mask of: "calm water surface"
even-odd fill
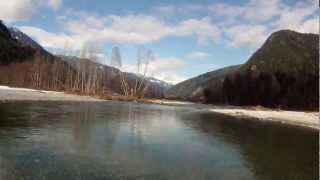
[[[192,179],[199,180],[203,179],[216,180],[316,180],[318,176],[318,131],[267,123],[258,123],[253,120],[241,120],[203,111],[190,107],[175,107],[114,102],[100,103],[59,103],[55,102],[45,103],[25,103],[14,103],[0,104],[0,180],[17,180],[21,179],[34,180],[67,180],[86,179],[90,180],[117,179],[179,179],[184,180]]]

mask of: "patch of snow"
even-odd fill
[[[106,100],[99,99],[92,97],[86,96],[82,96],[70,94],[65,94],[64,92],[52,91],[37,90],[33,89],[21,88],[16,88],[5,86],[0,86],[0,101],[83,101],[81,102],[93,101],[97,102],[100,101],[104,101]]]
[[[208,111],[224,114],[233,116],[238,117],[249,117],[256,118],[262,120],[276,121],[289,124],[293,124],[303,126],[311,127],[319,129],[320,124],[319,121],[319,113],[312,113],[293,111],[287,111],[265,110],[257,110],[237,109],[211,109]]]
[[[165,100],[160,101],[164,104],[173,105],[188,105],[193,104],[195,103],[189,102],[179,101]]]
[[[37,92],[49,94],[62,94],[65,92],[51,91],[40,90],[25,88],[17,88],[6,86],[0,86],[0,90],[5,90],[20,91],[24,91]]]
[[[23,91],[38,91],[38,90],[23,88],[15,88],[7,86],[0,86],[0,90],[8,90]]]

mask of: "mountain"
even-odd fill
[[[206,89],[207,88],[209,84],[217,84],[222,87],[222,83],[226,75],[238,70],[240,66],[241,65],[235,65],[237,66],[233,66],[227,67],[213,71],[206,73],[179,83],[176,85],[170,88],[169,89],[165,94],[166,97],[170,99],[180,99],[184,100],[203,101],[204,99],[204,89]]]
[[[42,46],[40,45],[35,41],[27,35],[19,30],[20,29],[14,28],[13,27],[8,29],[11,36],[13,38],[22,46],[24,47],[28,47],[28,46],[38,50],[44,50]]]
[[[11,36],[10,32],[6,26],[5,26],[1,20],[0,21],[0,64],[8,64],[12,62],[21,61],[27,60],[32,58],[35,52],[36,51],[32,48],[28,47],[23,47]]]
[[[146,80],[152,83],[154,83],[158,84],[162,87],[163,87],[166,92],[168,90],[172,87],[174,86],[172,84],[162,80],[157,79],[153,77],[146,77]]]
[[[194,100],[217,104],[218,103],[237,105],[260,105],[268,107],[278,107],[287,109],[312,110],[318,109],[319,105],[318,101],[319,97],[319,36],[315,34],[308,34],[300,33],[288,30],[281,30],[272,34],[265,42],[249,59],[245,64],[231,68],[231,70],[225,69],[214,71],[180,83],[168,90],[167,97],[175,97],[181,99]],[[223,72],[221,76],[216,76],[217,72]]]
[[[66,56],[60,55],[59,57],[63,60],[67,62],[78,71],[82,71],[83,63],[87,67],[93,67],[98,68],[102,70],[104,79],[105,87],[109,87],[108,90],[111,94],[121,94],[122,92],[120,82],[120,73],[122,73],[130,87],[134,87],[137,80],[141,82],[143,77],[133,73],[123,72],[122,72],[118,69],[114,67],[106,65],[91,61],[92,60],[84,58],[80,58],[73,56]],[[144,85],[146,88],[145,92],[146,90],[145,96],[150,97],[158,97],[160,98],[164,96],[164,92],[169,89],[171,85],[165,82],[152,77],[145,77],[143,81],[144,81]]]
[[[0,20],[0,84],[12,86],[54,90],[61,90],[71,92],[96,95],[101,96],[119,95],[123,93],[121,87],[121,75],[125,75],[130,91],[135,85],[136,81],[143,82],[141,86],[145,91],[145,96],[150,97],[156,97],[161,98],[169,86],[169,84],[151,77],[147,77],[142,81],[142,77],[132,73],[121,72],[116,68],[94,62],[89,59],[83,59],[75,57],[57,56],[48,52],[35,41],[27,35],[15,28],[8,28]]]
[[[0,19],[0,36],[1,42],[10,41],[11,39],[11,37],[10,32],[7,28]],[[0,44],[3,45],[3,43]]]
[[[250,69],[254,69],[255,71],[273,73],[280,72],[291,75],[295,76],[306,73],[317,74],[319,70],[318,62],[319,52],[318,53],[319,47],[319,36],[315,34],[305,34],[296,32],[289,30],[282,30],[272,34],[266,41],[261,48],[256,51],[242,68],[243,71]]]

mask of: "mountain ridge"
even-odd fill
[[[205,89],[206,85],[207,82],[215,78],[219,79],[224,78],[224,76],[233,71],[235,71],[241,66],[239,65],[233,65],[205,73],[189,79],[177,84],[172,87],[165,93],[167,98],[172,99],[192,100],[199,101],[203,100],[204,99],[198,96],[203,96],[203,89]]]
[[[64,58],[54,55],[47,51],[39,44],[26,34],[15,28],[8,28],[0,20],[0,75],[0,83],[6,85],[10,85],[18,87],[42,88],[45,89],[63,90],[70,87],[72,91],[76,91],[74,84],[75,77],[81,73],[82,82],[85,82],[87,86],[93,87],[98,89],[95,84],[97,79],[93,80],[92,78],[97,78],[91,73],[96,73],[99,71],[100,75],[106,75],[101,80],[107,82],[102,82],[105,86],[107,92],[111,94],[116,93],[120,95],[123,93],[120,87],[120,70],[107,65],[97,64],[89,59],[83,60],[85,65],[89,65],[80,70],[84,72],[82,72]],[[144,80],[147,90],[147,96],[152,97],[163,97],[163,93],[168,87],[164,82],[148,77]],[[132,73],[123,73],[127,76],[130,85],[132,85],[137,79],[142,78]],[[85,90],[82,83],[82,90],[87,92],[88,88]],[[91,71],[87,68],[93,68],[96,72]],[[80,58],[73,57],[73,59],[78,59]],[[102,68],[105,72],[101,72]],[[35,83],[35,80],[40,81]],[[100,88],[99,91],[103,91]]]
[[[199,81],[199,77],[216,72],[216,70],[185,81],[176,85],[168,90],[167,97],[185,100],[189,100],[198,101],[216,104],[247,105],[260,105],[270,107],[281,107],[291,109],[317,109],[319,106],[318,102],[319,86],[319,35],[307,33],[301,33],[289,30],[281,30],[271,34],[263,44],[244,64],[239,66],[235,71],[226,73],[221,78],[207,77],[208,80],[201,85],[194,81]],[[193,91],[189,91],[187,87],[192,87],[192,89],[200,88],[198,93],[201,96],[195,97]],[[193,87],[192,83],[198,85],[198,87]]]

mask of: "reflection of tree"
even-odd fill
[[[194,121],[193,125],[197,123],[194,128],[196,128],[207,135],[222,138],[222,140],[235,145],[234,147],[239,149],[244,158],[248,161],[250,167],[257,177],[264,179],[280,180],[285,179],[297,180],[312,179],[317,179],[318,175],[318,156],[319,148],[317,142],[318,135],[316,131],[306,130],[274,124],[270,124],[258,123],[245,120],[239,120],[220,115],[212,114],[202,114],[186,118],[199,119],[199,121]]]
[[[77,150],[82,151],[83,151],[87,150],[90,142],[90,138],[91,134],[90,135],[91,125],[92,121],[94,121],[96,113],[94,109],[95,108],[91,108],[92,104],[90,103],[82,103],[74,106],[75,109],[76,107],[76,112],[74,112],[72,116],[73,124],[73,134],[74,140],[77,146]]]
[[[14,180],[18,178],[20,176],[16,173],[18,173],[16,169],[15,161],[9,158],[8,160],[4,155],[3,155],[0,153],[0,180]],[[2,148],[0,146],[0,152],[5,152]]]
[[[132,141],[133,142],[139,147],[143,147],[142,143],[151,135],[156,135],[153,133],[156,133],[154,128],[154,124],[152,123],[158,123],[165,119],[166,113],[164,110],[160,109],[154,109],[147,107],[144,105],[129,104],[127,111],[126,115],[129,122]]]
[[[22,127],[26,127],[30,126],[30,122],[29,121],[30,119],[23,116],[24,115],[23,112],[26,112],[29,108],[29,106],[22,103],[11,103],[1,104],[0,102],[0,127],[3,128],[9,128]],[[16,111],[19,110],[18,112]]]
[[[118,108],[112,109],[115,107],[109,105],[105,107],[106,104],[88,103],[76,103],[72,105],[73,111],[72,115],[73,129],[73,138],[75,145],[76,150],[81,152],[88,153],[89,150],[91,154],[92,153],[97,150],[100,150],[100,145],[105,145],[106,150],[112,150],[115,141],[121,126],[120,122],[113,122],[115,121],[119,121],[121,118]],[[114,114],[116,118],[112,118]],[[107,109],[100,109],[102,108],[109,108]],[[102,112],[105,111],[105,113]]]
[[[123,160],[128,161],[127,163],[137,163],[142,164],[145,154],[141,152],[145,152],[147,147],[146,147],[145,143],[147,143],[152,139],[149,139],[154,132],[155,134],[152,124],[155,118],[160,121],[161,121],[163,110],[154,110],[150,109],[144,105],[140,105],[133,103],[121,103],[115,107],[112,111],[115,117],[114,121],[121,121],[119,122],[115,122],[113,126],[117,125],[118,130],[122,136],[119,136],[116,143],[110,149],[110,145],[108,143],[108,147],[110,151],[110,157],[115,158],[119,158]],[[132,164],[132,168],[137,165]],[[113,133],[116,130],[112,129]],[[125,144],[125,147],[122,145]]]

